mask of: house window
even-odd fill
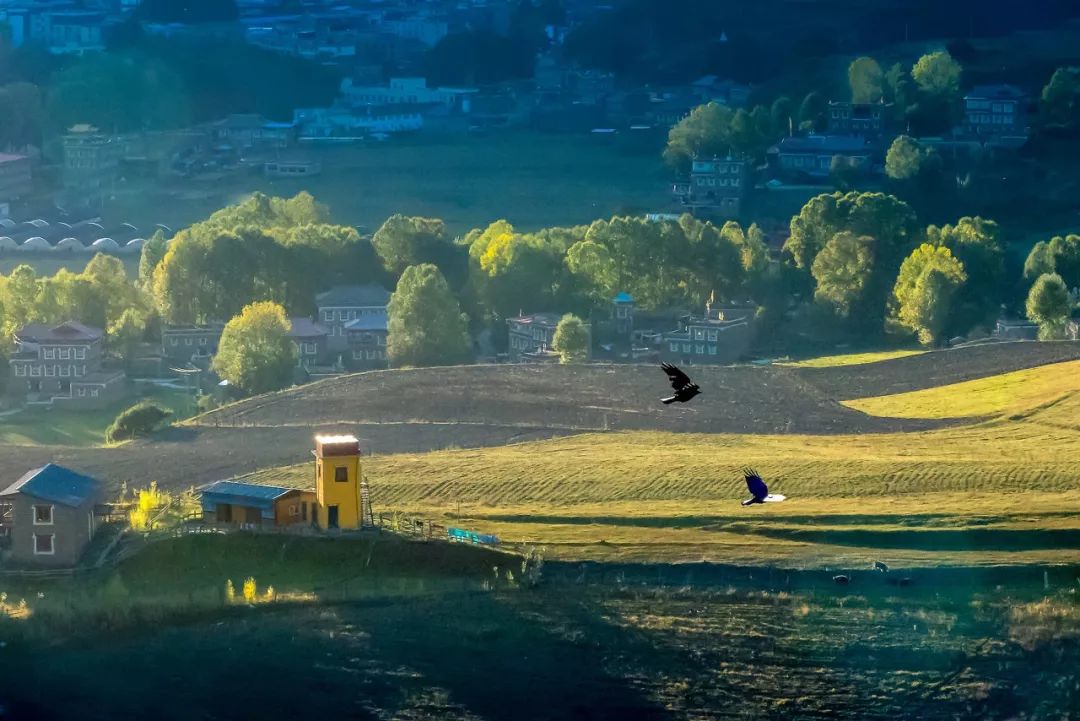
[[[190,337],[186,337],[188,338],[185,338],[185,345],[187,346],[191,346],[192,344],[192,340]]]
[[[14,366],[15,372],[15,376],[20,377],[25,377],[27,373],[25,365],[20,364]]]
[[[43,359],[51,360],[55,358],[56,354],[56,349],[52,348],[44,348],[42,355]]]
[[[678,352],[679,348],[679,343],[677,342],[671,342],[669,347],[671,352]]]
[[[711,355],[717,355],[717,346],[715,345],[710,345],[708,351],[710,356]]]
[[[171,346],[177,346],[179,342],[179,339],[175,337],[170,337],[169,341]]]
[[[59,373],[60,377],[69,377],[71,373],[71,365],[60,365],[59,368]]]
[[[335,482],[348,482],[348,467],[335,467]]]
[[[206,346],[207,344],[207,338],[205,337],[200,337],[199,340],[199,345],[202,346]]]
[[[86,347],[82,347],[75,349],[75,359],[86,359]]]
[[[34,534],[34,551],[35,555],[54,555],[54,534]]]
[[[682,346],[682,351],[685,353],[689,353],[691,349],[691,344],[689,343],[683,343]]]
[[[364,353],[362,350],[354,350],[351,357],[355,360],[362,360]]]
[[[718,330],[709,330],[708,335],[708,340],[712,341],[716,341],[718,338]]]
[[[702,340],[704,337],[704,331],[701,329],[695,329],[695,339],[698,340]]]
[[[80,397],[85,397],[86,395],[86,389],[84,386],[80,386],[77,390],[77,395]]]
[[[315,355],[317,352],[317,344],[313,343],[305,342],[303,345],[303,351],[305,355]]]
[[[695,353],[700,355],[705,353],[704,346],[705,345],[700,344],[696,344],[695,347]]]
[[[45,375],[51,377],[56,375],[56,365],[50,365],[45,367]]]
[[[58,354],[58,359],[66,360],[71,358],[73,349],[69,348],[60,348]]]
[[[98,397],[99,395],[99,389],[97,388],[92,388],[90,391],[90,396],[93,397]]]
[[[43,505],[34,505],[34,516],[33,525],[53,525],[54,522],[53,517],[54,506],[41,504]]]
[[[40,377],[42,374],[42,367],[34,365],[30,367],[30,377]]]
[[[322,314],[324,321],[332,321],[334,316],[333,311],[331,310],[323,310]]]

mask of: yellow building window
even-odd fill
[[[335,482],[348,482],[348,467],[335,467]]]

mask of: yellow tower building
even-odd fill
[[[316,525],[322,529],[360,529],[362,518],[360,451],[358,439],[351,435],[327,436],[315,436],[316,482]]]

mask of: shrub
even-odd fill
[[[257,587],[255,579],[253,577],[249,577],[244,581],[243,588],[243,595],[244,601],[250,604],[255,602],[257,598]]]
[[[150,401],[142,401],[120,413],[107,430],[105,439],[109,442],[116,442],[150,434],[172,415],[172,411]]]

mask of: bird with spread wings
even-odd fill
[[[752,497],[742,502],[743,507],[758,503],[779,502],[786,500],[786,496],[778,494],[770,494],[767,485],[756,471],[750,468],[746,468],[742,471],[749,491]]]
[[[668,404],[676,402],[685,403],[701,393],[701,391],[697,384],[693,383],[687,375],[677,367],[669,363],[661,363],[661,368],[665,371],[674,390],[674,395],[661,399],[661,403]]]

